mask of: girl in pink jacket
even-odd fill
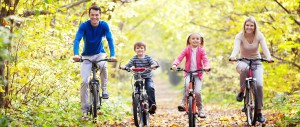
[[[203,47],[204,43],[203,37],[198,33],[193,33],[188,36],[187,41],[187,45],[183,51],[181,53],[175,60],[173,63],[172,69],[176,71],[177,66],[180,64],[184,57],[186,58],[185,66],[185,70],[191,71],[199,69],[209,69],[210,67],[209,62],[207,58],[206,53]],[[204,111],[203,112],[203,107],[201,95],[201,90],[202,80],[203,76],[201,72],[196,73],[198,74],[194,74],[195,82],[195,91],[197,103],[198,110],[200,114],[198,115],[202,118],[206,118]],[[185,111],[185,105],[186,97],[188,93],[188,89],[189,81],[190,80],[189,75],[188,76],[186,72],[184,75],[185,79],[185,86],[184,95],[182,99],[181,105],[178,106],[178,110],[181,111]]]

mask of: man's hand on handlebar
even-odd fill
[[[75,62],[79,62],[80,60],[80,56],[79,55],[75,55],[74,54],[73,59]]]

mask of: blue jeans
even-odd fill
[[[153,104],[157,105],[156,104],[155,97],[155,91],[153,83],[153,80],[150,78],[145,78],[145,88],[147,91],[147,92],[149,99],[148,98],[149,103],[149,107]]]

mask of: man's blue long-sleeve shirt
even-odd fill
[[[83,37],[84,41],[83,53],[80,55],[85,56],[93,55],[101,53],[106,53],[104,47],[102,38],[105,37],[107,39],[110,51],[110,56],[113,57],[115,56],[114,43],[113,37],[107,22],[103,21],[99,21],[99,25],[97,27],[93,27],[91,24],[90,20],[88,20],[80,25],[75,37],[73,49],[74,51],[74,55],[78,55],[79,53],[79,47],[80,41]]]

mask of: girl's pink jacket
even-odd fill
[[[178,66],[182,61],[185,56],[186,58],[185,69],[189,71],[190,69],[191,62],[192,48],[189,46],[187,46],[175,60],[172,64]],[[197,49],[196,55],[197,69],[201,69],[204,67],[202,66],[209,67],[210,67],[209,62],[207,58],[205,50],[200,46],[198,46]],[[198,72],[198,77],[199,75],[200,80],[202,80],[203,76],[201,72]],[[184,73],[184,76],[187,76],[187,73]]]

